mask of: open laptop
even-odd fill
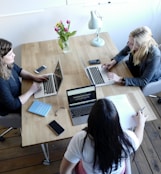
[[[61,83],[63,79],[63,76],[59,60],[58,62],[55,69],[54,73],[46,74],[47,76],[48,74],[48,79],[49,77],[48,81],[42,82],[40,84],[41,86],[41,90],[35,93],[34,96],[35,98],[39,98],[48,96],[55,95],[57,94],[60,87]]]
[[[88,86],[72,89],[66,90],[68,100],[69,110],[69,114],[70,114],[73,125],[78,125],[82,124],[87,123],[87,120],[90,112],[93,106],[97,99],[96,98],[96,88],[93,84],[92,86]]]
[[[87,66],[85,69],[86,73],[88,77],[92,83],[93,84],[97,86],[101,86],[114,84],[114,81],[109,79],[107,76],[107,70],[103,69],[101,64],[97,65]]]
[[[81,63],[83,67],[85,70],[86,74],[90,80],[92,82],[90,83],[96,86],[101,86],[114,84],[114,81],[109,79],[107,76],[107,71],[104,67],[103,69],[101,64],[96,65],[86,66],[82,58],[80,58]]]

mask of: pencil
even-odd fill
[[[142,113],[145,108],[145,105],[144,107],[140,109],[140,113],[141,111]]]

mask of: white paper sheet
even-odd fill
[[[134,129],[136,127],[136,123],[133,117],[134,115],[135,117],[136,113],[134,109],[129,102],[127,96],[124,94],[120,95],[112,96],[105,97],[110,100],[114,103],[119,114],[120,120],[120,122],[122,129]]]

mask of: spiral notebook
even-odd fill
[[[35,100],[28,109],[29,112],[39,115],[44,117],[47,116],[52,107],[53,106],[47,103],[36,100]]]

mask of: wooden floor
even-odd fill
[[[0,173],[7,174],[58,174],[60,162],[62,158],[68,143],[69,143],[70,139],[63,140],[49,143],[50,156],[51,160],[51,165],[49,166],[41,165],[44,158],[40,145],[36,145],[22,148],[21,145],[21,139],[20,135],[19,130],[15,129],[6,135],[6,139],[4,142],[0,142]],[[154,110],[158,119],[154,121],[146,123],[143,143],[137,152],[134,161],[131,162],[132,166],[132,174],[161,174],[161,104],[157,104],[157,98],[151,98],[147,97],[147,99]],[[4,130],[1,126],[0,133]]]

